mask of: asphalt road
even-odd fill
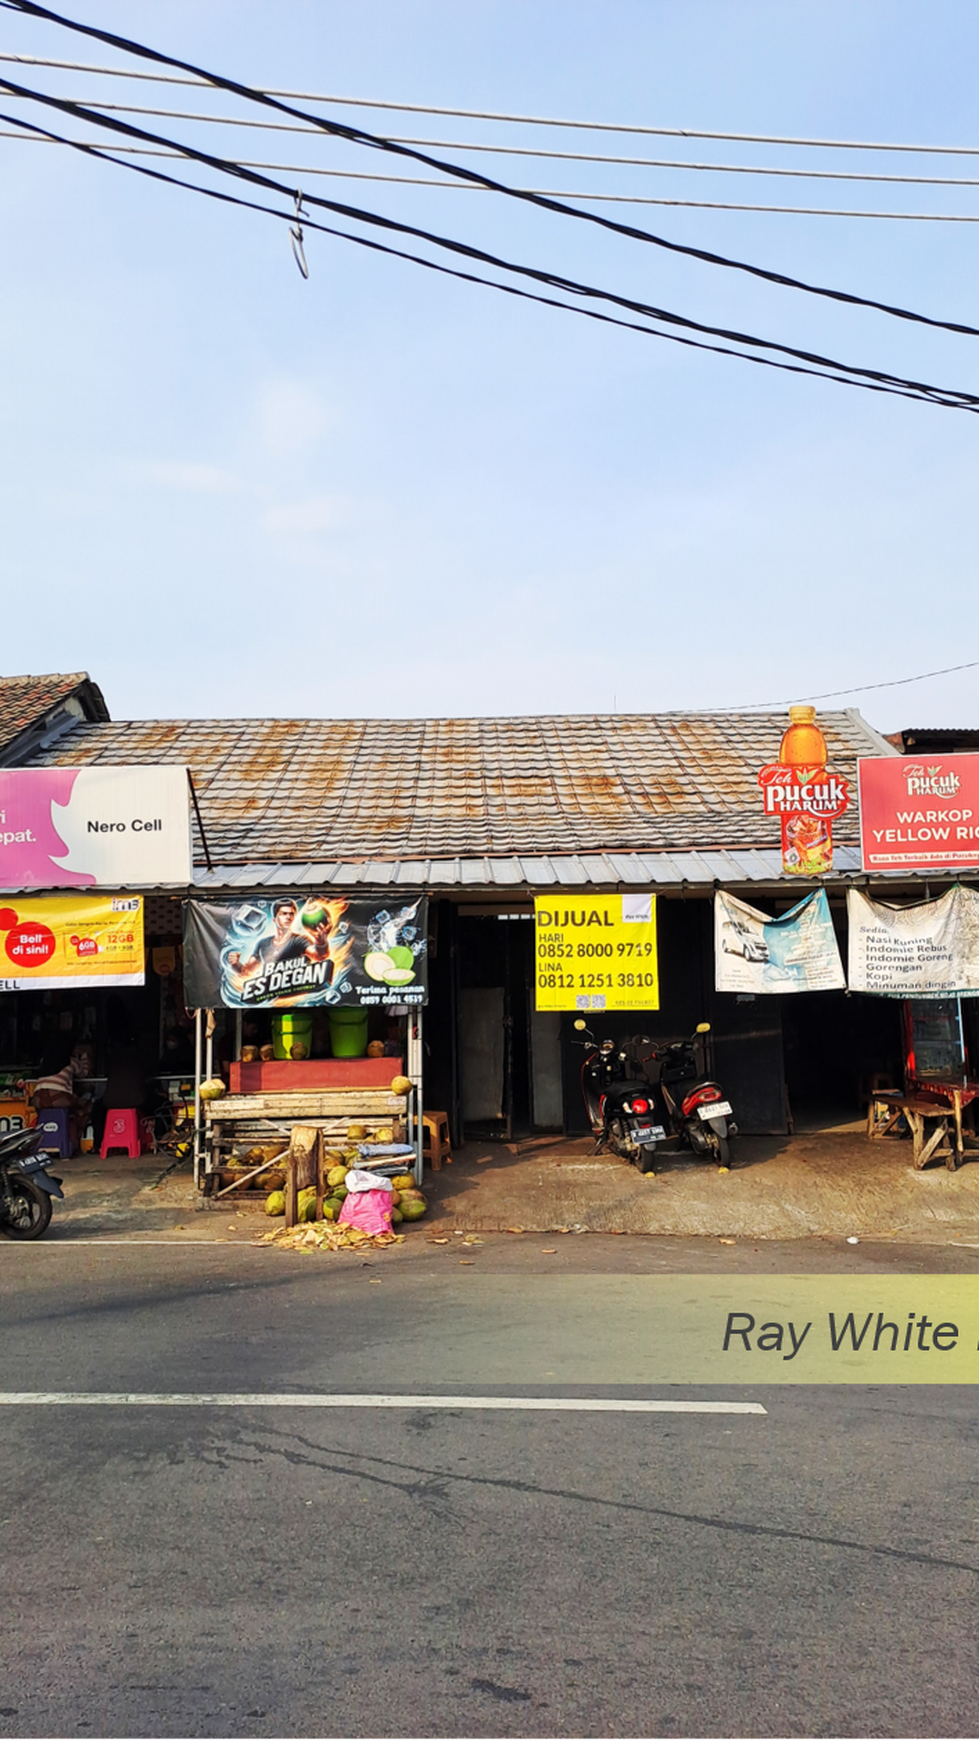
[[[975,1610],[979,1589],[975,1391],[957,1388],[731,1388],[725,1396],[763,1401],[764,1416],[495,1411],[89,1406],[0,1407],[0,1735],[974,1735],[977,1731]],[[537,1241],[480,1247],[311,1258],[234,1244],[0,1246],[2,1391],[352,1392],[709,1399],[723,1392],[651,1389],[643,1381],[642,1293],[622,1286],[624,1271],[667,1262],[682,1272],[777,1265],[778,1252],[634,1241],[566,1240],[560,1251],[561,1285]],[[830,1250],[836,1267],[902,1267],[900,1251]],[[976,1269],[976,1253],[914,1249],[908,1267]],[[781,1267],[824,1268],[828,1249],[795,1246]]]

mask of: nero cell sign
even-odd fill
[[[535,899],[536,957],[536,1008],[542,1011],[652,1010],[659,1008],[659,992],[655,897],[646,893],[591,896],[542,896]]]
[[[49,888],[185,886],[193,879],[187,770],[184,766],[94,766],[79,768],[36,768],[0,770],[0,890]]]

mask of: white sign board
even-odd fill
[[[186,766],[105,766],[97,764],[80,768],[0,769],[0,889],[7,891],[38,888],[137,887],[185,886],[193,880],[188,779]]]
[[[849,989],[896,997],[943,998],[956,994],[979,995],[979,893],[965,887],[953,887],[940,897],[908,907],[896,907],[872,900],[860,890],[848,889],[849,943]]]
[[[718,991],[764,994],[840,989],[846,986],[842,963],[825,891],[821,889],[796,904],[791,910],[774,919],[721,890],[715,896],[715,984]]]

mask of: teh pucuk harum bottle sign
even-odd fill
[[[826,741],[816,722],[815,708],[809,704],[789,708],[790,724],[783,734],[777,762],[762,766],[757,779],[762,790],[766,815],[779,816],[781,823],[783,872],[808,876],[823,875],[833,868],[832,822],[850,806],[848,782],[828,769]]]

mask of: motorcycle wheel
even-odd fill
[[[717,1162],[720,1170],[730,1170],[730,1147],[728,1137],[718,1135],[715,1137]]]
[[[10,1239],[24,1241],[39,1238],[46,1231],[51,1219],[52,1209],[50,1196],[27,1178],[10,1181],[11,1203],[0,1208],[0,1235]]]
[[[609,1122],[607,1135],[609,1147],[616,1156],[629,1164],[636,1158],[636,1146],[626,1141],[624,1127],[620,1119],[614,1118]]]
[[[655,1147],[651,1145],[640,1145],[638,1149],[638,1154],[636,1160],[636,1166],[641,1174],[655,1176]]]

